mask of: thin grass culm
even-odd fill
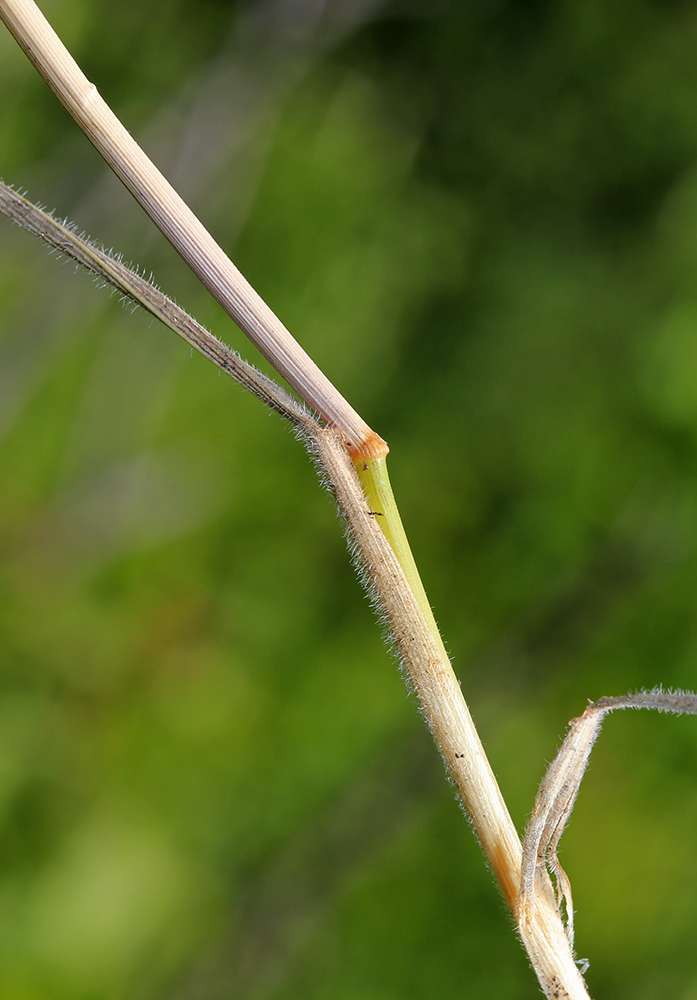
[[[406,541],[394,499],[381,466],[376,464],[378,488],[365,492],[341,431],[324,425],[285,390],[247,364],[160,291],[113,256],[78,235],[71,226],[61,223],[0,182],[0,211],[63,254],[72,257],[126,297],[142,306],[292,424],[316,463],[322,481],[333,496],[346,525],[349,545],[364,583],[383,622],[450,775],[457,788],[511,912],[517,914],[522,860],[521,844],[492,771],[428,606],[424,610],[425,594],[415,594],[402,564],[408,565],[412,555],[394,551],[388,538]],[[536,907],[535,929],[557,942],[551,950],[538,947],[534,931],[531,958],[542,983],[549,981],[571,983],[567,996],[578,998],[587,997],[551,894]],[[544,966],[548,956],[553,958],[553,969]],[[533,955],[542,954],[542,965]],[[360,468],[365,482],[367,469]]]
[[[135,142],[86,78],[31,0],[0,0],[0,16],[33,63],[108,163],[168,240],[299,397],[295,396],[252,367],[199,324],[149,281],[18,194],[14,189],[0,182],[0,211],[30,233],[76,261],[128,299],[142,306],[290,424],[315,461],[322,482],[333,496],[346,527],[349,548],[403,670],[508,905],[546,998],[588,1000],[589,995],[573,951],[573,916],[571,886],[556,857],[558,842],[572,809],[603,716],[618,707],[648,707],[664,711],[694,713],[697,702],[692,694],[656,692],[594,702],[572,726],[540,789],[527,835],[521,843],[450,663],[403,528],[385,467],[386,443],[350,405],[293,338]]]

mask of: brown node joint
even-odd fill
[[[366,437],[354,444],[349,442],[348,447],[349,455],[354,462],[363,460],[370,461],[384,457],[389,453],[389,448],[387,444],[378,434],[371,430]]]

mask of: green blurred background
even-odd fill
[[[391,478],[428,592],[515,821],[522,830],[547,759],[586,700],[659,684],[697,688],[697,2],[621,0],[418,2],[278,0],[240,5],[216,0],[45,0],[43,8],[88,75],[258,289],[359,411],[391,443]],[[303,452],[280,422],[172,336],[0,219],[0,996],[5,1000],[223,1000],[534,999],[538,988],[472,835],[350,568],[335,513]],[[577,952],[591,961],[587,979],[595,999],[697,998],[697,724],[694,720],[625,713],[608,719],[561,852],[577,905]],[[0,33],[0,175],[142,267],[222,338],[258,360],[108,172],[3,29]]]

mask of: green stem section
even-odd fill
[[[387,470],[386,457],[371,460],[361,459],[354,463],[371,512],[375,517],[390,545],[405,575],[430,631],[442,649],[446,662],[450,662],[418,571],[394,497]]]

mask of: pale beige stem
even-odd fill
[[[435,625],[429,627],[422,604],[413,592],[397,556],[378,523],[377,517],[364,493],[340,431],[324,427],[288,393],[240,359],[150,283],[55,220],[0,182],[0,212],[95,272],[152,313],[268,405],[294,424],[315,458],[347,524],[351,544],[380,614],[384,617],[405,670],[449,772],[460,793],[507,903],[518,920],[521,936],[547,997],[589,1000],[573,958],[547,873],[540,863],[535,812],[526,843],[532,861],[521,869],[523,850]],[[542,819],[542,836],[549,824]]]
[[[508,904],[519,923],[520,934],[545,995],[552,1000],[590,1000],[576,964],[549,878],[544,874],[533,904],[520,912],[522,846],[463,697],[460,686],[439,640],[432,634],[396,556],[369,507],[354,467],[339,435],[319,427],[312,440],[318,461],[343,515],[379,609],[384,616],[427,723],[467,809],[487,857]]]
[[[387,445],[354,410],[295,340],[286,328],[246,280],[190,209],[145,154],[86,77],[32,0],[0,0],[0,16],[34,65],[99,152],[157,226],[211,293],[263,354],[309,406],[331,425],[342,430],[352,455],[373,458],[387,453]]]
[[[430,629],[393,550],[369,508],[352,461],[359,453],[372,458],[385,453],[387,447],[348,405],[293,340],[131,138],[78,69],[31,0],[0,0],[0,14],[29,56],[101,152],[187,262],[305,400],[337,429],[323,428],[311,420],[298,421],[341,510],[376,603],[384,617],[424,714],[450,774],[457,786],[507,902],[519,923],[520,933],[546,996],[558,1000],[589,1000],[574,960],[549,880],[542,876],[533,902],[520,911],[522,847],[437,632]],[[165,321],[182,333],[181,318],[164,309]],[[216,363],[227,365],[216,344],[205,343]],[[107,262],[99,261],[110,281],[120,278]],[[203,341],[194,330],[190,341],[202,350]],[[93,253],[87,253],[86,266],[94,267]]]

